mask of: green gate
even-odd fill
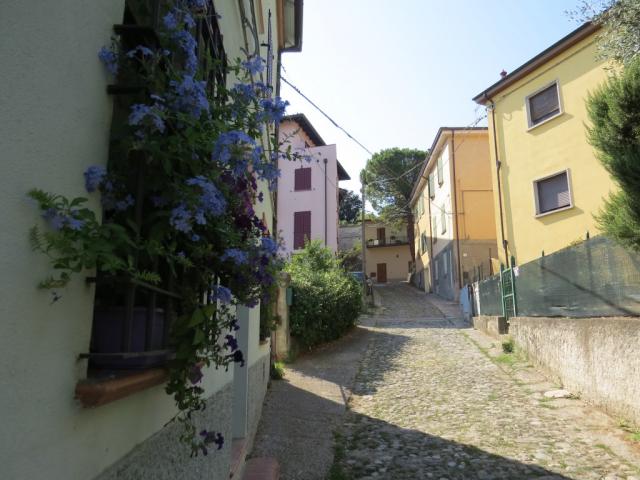
[[[502,302],[503,316],[508,319],[517,315],[516,291],[514,270],[515,266],[515,259],[512,255],[511,260],[511,267],[506,268],[501,264],[500,271],[500,279]]]

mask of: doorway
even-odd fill
[[[377,266],[377,279],[378,283],[386,283],[387,281],[387,274],[386,263],[378,263]]]

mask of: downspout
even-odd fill
[[[433,292],[434,277],[433,272],[434,263],[433,265],[433,231],[431,209],[431,194],[429,190],[429,182],[428,178],[429,176],[427,173],[427,185],[428,209],[429,239],[429,249],[428,253],[429,263],[429,279],[430,283],[429,288],[429,293]]]
[[[495,117],[495,103],[485,94],[485,98],[487,102],[490,102],[490,106],[492,118],[492,127],[494,143],[494,151],[496,166],[496,171],[498,194],[499,207],[500,227],[505,258],[505,263],[509,266],[508,246],[508,242],[505,237],[503,205],[502,199],[501,182],[500,169],[501,171],[501,162],[498,156],[498,151],[496,130]]]
[[[455,148],[455,131],[451,130],[452,135],[451,139],[452,149],[452,162],[453,184],[454,213],[453,217],[455,222],[456,248],[457,248],[458,280],[459,289],[462,289],[462,274],[460,250],[458,213],[457,202],[457,186],[456,171]]]
[[[328,158],[323,158],[324,166],[324,239],[325,247],[328,246],[327,242],[328,236],[327,232],[328,224],[328,213],[327,190],[327,172]]]

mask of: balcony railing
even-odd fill
[[[367,239],[367,247],[375,247],[390,246],[406,244],[409,242],[407,236],[392,236],[387,237],[383,239]]]

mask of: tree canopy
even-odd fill
[[[640,57],[627,66],[621,74],[616,75],[589,97],[587,104],[589,115],[592,125],[588,130],[588,139],[596,150],[600,161],[620,187],[619,191],[612,193],[606,201],[597,218],[600,227],[604,233],[616,239],[622,244],[640,252]]]
[[[355,223],[360,220],[362,207],[362,201],[360,196],[351,190],[340,189],[339,194],[339,220],[342,222],[351,223]]]
[[[411,192],[420,172],[420,166],[428,153],[422,150],[403,148],[391,148],[375,153],[368,162],[364,170],[364,176],[367,198],[373,207],[380,215],[383,220],[392,223],[407,222],[411,215],[411,209],[409,204]]]

